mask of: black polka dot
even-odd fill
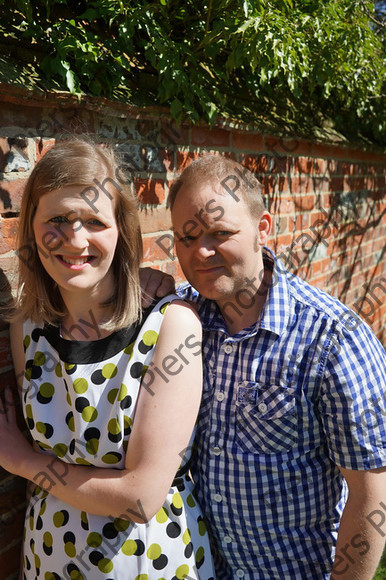
[[[144,543],[140,540],[136,540],[137,548],[137,549],[135,553],[136,556],[141,556],[143,555],[145,551],[145,547]]]
[[[111,539],[115,538],[118,534],[119,533],[114,524],[110,522],[103,527],[102,533],[106,538]]]
[[[39,516],[38,515],[36,522],[36,528],[37,530],[41,530],[43,527],[43,522],[41,517]]]
[[[63,537],[63,539],[64,543],[71,542],[71,543],[75,543],[76,539],[74,533],[70,532],[66,532]]]
[[[97,566],[99,562],[104,556],[101,552],[95,550],[90,553],[89,558],[90,562],[96,566]]]
[[[132,399],[130,395],[128,395],[124,397],[124,398],[120,403],[120,407],[123,411],[124,410],[130,407],[132,403]]]
[[[80,413],[82,412],[84,408],[90,405],[90,403],[88,399],[84,397],[77,397],[75,402],[75,406],[76,410]]]
[[[87,442],[88,441],[91,439],[99,439],[100,437],[100,433],[99,429],[92,427],[85,429],[84,436]]]
[[[166,555],[165,554],[161,554],[158,558],[153,561],[153,567],[157,570],[161,570],[166,567],[168,563],[168,559]]]
[[[167,535],[172,538],[175,538],[179,536],[181,532],[181,528],[179,524],[175,522],[171,522],[167,525],[166,529]]]
[[[70,375],[76,372],[77,368],[77,366],[76,364],[72,365],[65,364],[65,369],[67,374]]]
[[[140,378],[142,374],[143,366],[143,364],[139,362],[137,362],[133,364],[130,369],[130,375],[134,378]]]
[[[35,380],[41,377],[42,373],[42,368],[38,366],[32,365],[31,364],[30,371],[30,378],[33,380]]]
[[[154,344],[148,345],[147,345],[141,340],[138,345],[138,349],[142,354],[146,354],[151,350],[154,348]]]
[[[41,335],[42,337],[43,333],[43,330],[39,328],[36,328],[32,331],[31,336],[31,337],[34,342],[38,342]]]
[[[185,558],[189,559],[192,554],[193,550],[193,546],[192,542],[189,542],[189,543],[186,547],[184,552]]]
[[[106,379],[103,375],[102,372],[102,370],[98,370],[93,372],[90,378],[92,383],[99,385],[104,383]]]

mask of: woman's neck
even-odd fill
[[[111,312],[109,308],[103,307],[94,300],[90,300],[90,296],[83,300],[78,295],[76,303],[64,296],[63,299],[66,307],[67,313],[61,321],[61,336],[67,340],[86,341],[98,340],[111,334],[111,330],[107,330],[102,327],[103,323],[108,319]]]

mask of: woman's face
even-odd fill
[[[80,195],[84,187],[76,185],[70,185],[43,195],[39,200],[33,222],[34,236],[41,262],[46,271],[57,284],[63,297],[68,293],[89,293],[100,301],[107,300],[113,294],[113,285],[112,264],[118,239],[118,229],[115,217],[115,198],[102,190],[96,202],[91,204],[85,197]]]

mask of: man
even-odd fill
[[[336,299],[311,286],[285,270],[282,264],[265,245],[271,231],[271,216],[264,208],[259,184],[253,175],[239,164],[219,156],[207,156],[193,162],[173,185],[169,197],[177,256],[188,282],[180,294],[196,302],[203,327],[204,391],[199,418],[192,471],[199,500],[209,523],[218,579],[271,580],[334,579],[369,580],[373,577],[384,546],[386,514],[385,353],[367,325]]]

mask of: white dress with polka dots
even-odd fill
[[[47,454],[47,468],[35,476],[36,487],[26,512],[24,551],[24,579],[29,580],[43,579],[102,580],[209,580],[214,578],[207,531],[199,508],[192,494],[192,484],[187,474],[188,451],[183,458],[181,467],[162,507],[156,515],[145,524],[135,524],[126,519],[93,515],[77,509],[58,499],[40,487],[50,490],[58,481],[66,482],[66,463],[120,469],[124,467],[126,449],[131,430],[141,379],[151,360],[166,307],[176,296],[167,296],[146,312],[141,327],[135,326],[116,332],[103,340],[78,342],[61,338],[58,327],[37,325],[28,320],[24,325],[24,345],[26,353],[26,365],[23,389],[23,411],[32,437],[42,452]],[[186,347],[199,351],[199,343],[192,341]],[[151,372],[145,386],[151,391]],[[140,502],[137,514],[144,516]],[[57,456],[62,463],[55,462]]]

